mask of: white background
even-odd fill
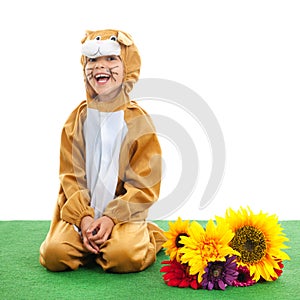
[[[222,184],[212,203],[202,210],[197,209],[210,173],[211,158],[208,143],[203,132],[187,117],[182,116],[183,124],[194,138],[199,151],[201,166],[198,184],[186,203],[166,218],[174,219],[180,216],[185,219],[206,219],[223,214],[228,207],[236,208],[248,205],[256,212],[262,210],[271,214],[276,213],[281,220],[299,219],[298,205],[300,198],[299,178],[300,166],[299,111],[300,91],[300,41],[299,37],[300,21],[300,1],[175,1],[65,1],[12,1],[2,1],[0,9],[1,67],[1,116],[0,120],[1,136],[1,196],[0,220],[30,219],[43,220],[51,219],[58,190],[58,170],[60,135],[63,124],[70,113],[85,97],[80,60],[80,41],[87,29],[115,28],[129,32],[133,37],[139,49],[143,61],[141,78],[158,78],[169,79],[181,83],[198,93],[208,104],[218,119],[224,135],[226,146],[226,168]],[[162,196],[172,190],[172,182],[176,182],[181,168],[171,159],[179,159],[174,145],[162,141],[167,164],[162,190]],[[163,109],[154,103],[150,108],[170,115],[169,108]]]

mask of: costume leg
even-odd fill
[[[152,264],[156,259],[156,254],[161,248],[162,244],[165,240],[161,229],[154,224],[149,224],[146,222],[129,222],[127,223],[121,223],[114,226],[110,239],[103,244],[100,250],[100,254],[96,259],[96,261],[104,270],[119,273],[125,273],[142,271]]]
[[[63,271],[69,269],[74,270],[83,265],[87,262],[88,258],[88,253],[83,246],[80,235],[74,228],[72,225],[62,220],[53,220],[50,230],[45,240],[42,244],[40,248],[40,263],[46,268],[51,271]]]
[[[166,242],[167,238],[165,237],[164,232],[159,226],[152,222],[148,222],[147,225],[147,226],[150,236],[152,235],[155,242],[156,252],[157,253],[162,249],[162,245]]]

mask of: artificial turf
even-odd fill
[[[96,265],[92,265],[72,271],[54,273],[46,270],[39,263],[39,246],[44,239],[50,225],[50,221],[0,221],[0,238],[1,242],[0,253],[0,299],[86,299],[142,299],[171,299],[238,299],[273,300],[300,299],[300,285],[298,281],[300,274],[300,240],[299,233],[300,225],[300,221],[280,221],[285,233],[290,240],[287,244],[290,248],[284,250],[291,257],[291,261],[284,261],[283,275],[276,281],[257,284],[249,287],[227,287],[225,291],[215,290],[210,291],[187,288],[168,287],[164,282],[160,270],[162,261],[169,258],[162,251],[158,253],[156,262],[143,272],[126,274],[116,274],[106,273]],[[168,230],[168,221],[156,221],[164,230]]]

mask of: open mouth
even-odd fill
[[[102,73],[101,74],[97,74],[94,76],[95,80],[99,83],[105,83],[110,79],[110,75]]]

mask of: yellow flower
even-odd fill
[[[214,220],[209,220],[205,229],[197,222],[192,222],[188,231],[188,237],[183,236],[180,241],[185,246],[179,251],[182,253],[181,260],[182,263],[188,263],[190,267],[190,274],[193,275],[198,273],[198,281],[202,282],[202,276],[205,272],[204,270],[208,263],[208,262],[221,261],[226,261],[226,255],[239,255],[238,251],[234,251],[229,245],[229,242],[233,239],[234,233],[229,228],[227,224],[223,222],[218,222],[215,226]]]
[[[183,246],[181,243],[181,237],[184,236],[188,236],[189,221],[183,221],[179,216],[178,219],[174,222],[169,222],[169,231],[165,232],[164,235],[166,236],[167,240],[162,246],[166,248],[165,253],[170,256],[170,259],[173,260],[180,262],[180,257],[181,255],[178,250]]]
[[[278,277],[278,276],[274,269],[280,270],[281,269],[278,263],[283,260],[289,259],[289,256],[285,252],[281,251],[281,248],[289,248],[283,243],[288,240],[282,230],[282,228],[278,222],[278,218],[274,215],[269,216],[268,214],[260,212],[259,214],[254,214],[249,207],[246,209],[241,207],[239,211],[235,211],[231,209],[227,209],[225,217],[226,218],[216,217],[217,220],[227,222],[229,226],[234,233],[234,236],[230,244],[232,248],[240,252],[241,256],[236,259],[239,266],[245,266],[249,269],[250,273],[254,280],[258,281],[261,277],[268,281],[272,281]]]

